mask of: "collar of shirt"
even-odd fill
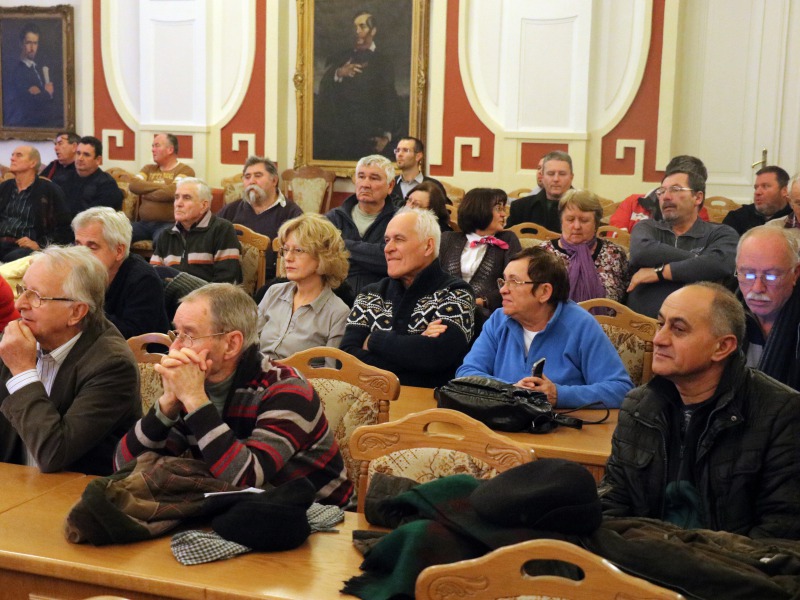
[[[22,62],[29,68],[34,68],[36,67],[36,63],[34,61],[27,59],[21,59]]]
[[[263,212],[266,212],[271,209],[275,208],[277,206],[286,207],[287,202],[285,197],[280,190],[277,190],[277,195],[276,200]]]
[[[48,353],[43,352],[38,342],[37,343],[37,360],[49,358],[57,365],[60,366],[66,357],[82,335],[82,331],[60,346]]]

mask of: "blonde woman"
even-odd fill
[[[278,232],[281,247],[279,253],[283,259],[279,275],[287,278],[288,282],[271,285],[258,307],[259,344],[262,353],[273,359],[285,358],[299,351],[318,346],[338,347],[343,334],[350,308],[332,292],[347,278],[349,253],[346,249],[340,231],[325,218],[317,214],[305,214],[283,223]]]

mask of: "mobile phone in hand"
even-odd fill
[[[531,374],[532,377],[543,377],[543,371],[545,363],[545,358],[541,358],[532,365]]]

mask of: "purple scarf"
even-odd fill
[[[570,258],[568,269],[570,288],[569,298],[576,302],[597,298],[604,298],[608,295],[601,281],[599,274],[592,258],[591,248],[599,241],[595,237],[584,243],[576,244],[569,243],[562,236],[559,240],[561,248],[565,250]]]

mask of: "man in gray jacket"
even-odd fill
[[[731,227],[703,221],[698,216],[705,197],[705,177],[697,170],[687,168],[671,172],[663,178],[661,187],[656,190],[663,221],[644,220],[631,233],[630,264],[633,274],[629,288],[628,305],[632,310],[655,318],[664,299],[671,293],[686,284],[701,281],[723,282],[733,276],[738,235]]]

